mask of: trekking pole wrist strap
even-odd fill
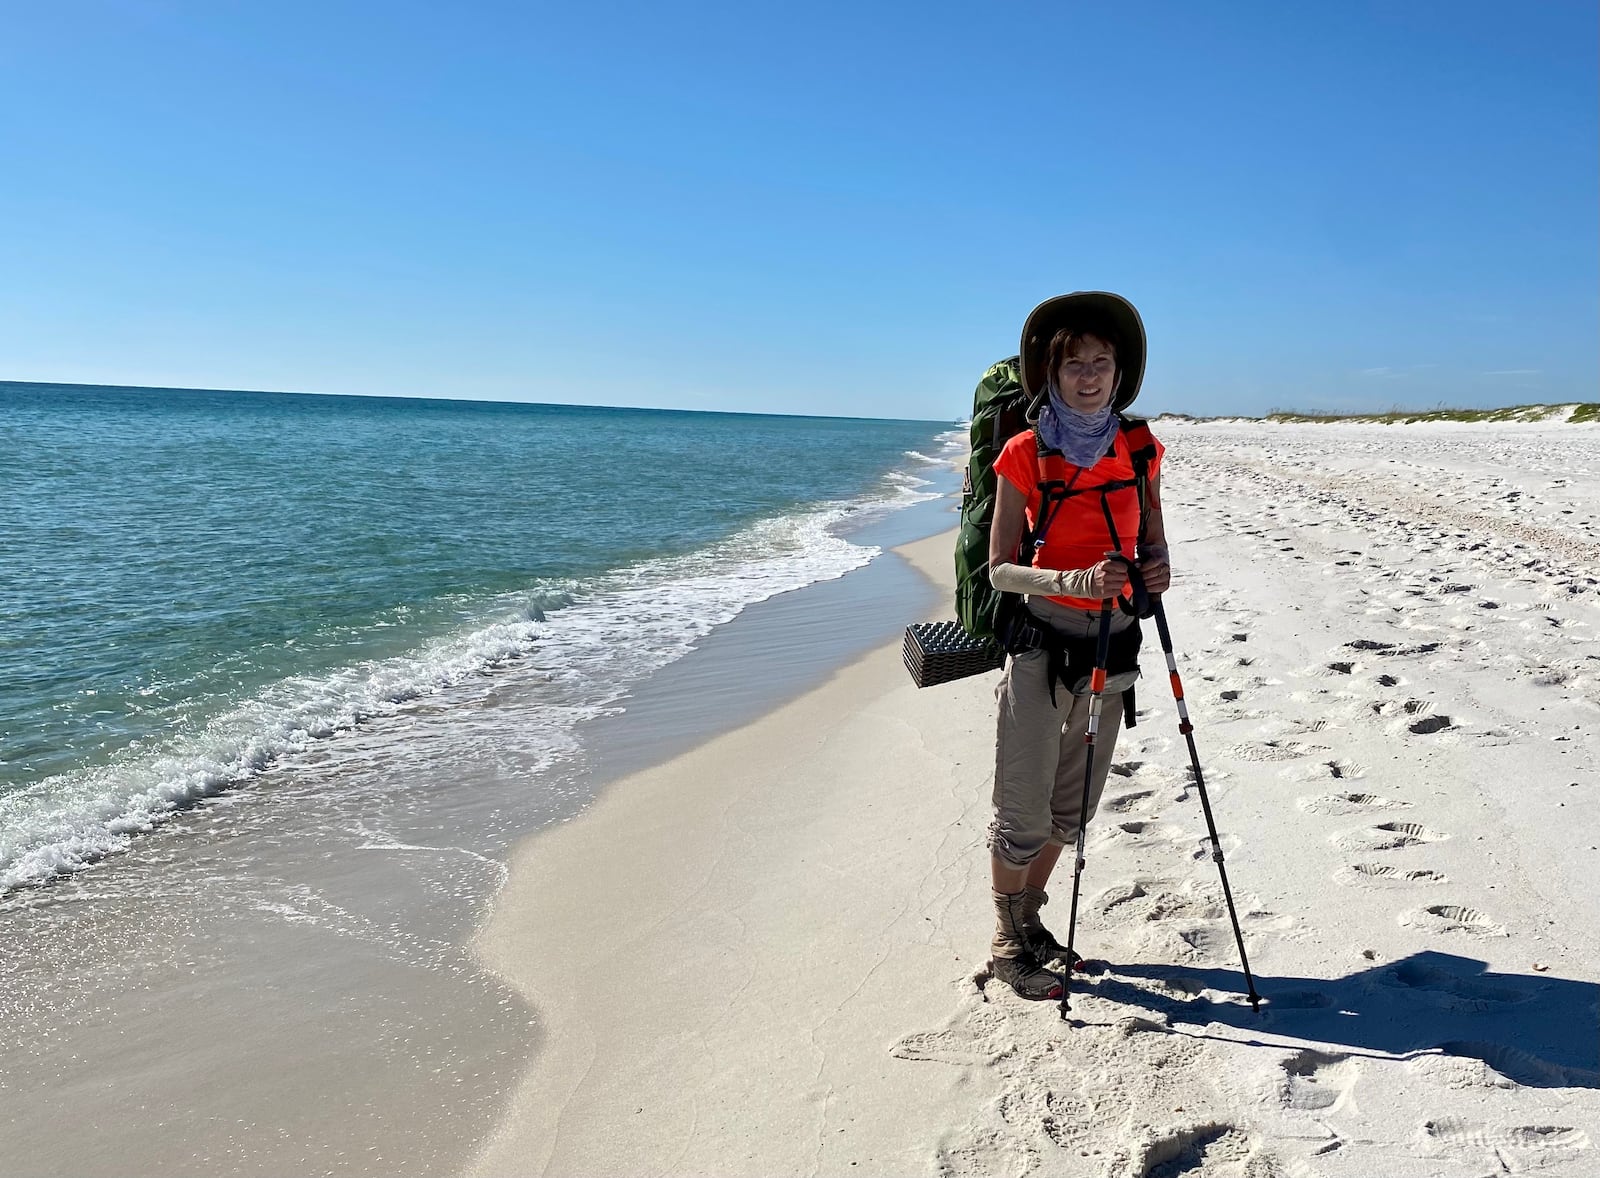
[[[1126,598],[1121,597],[1117,599],[1118,606],[1123,612],[1138,618],[1147,618],[1153,613],[1152,596],[1148,590],[1143,576],[1137,564],[1124,555],[1117,553],[1107,553],[1107,560],[1123,564],[1127,568],[1128,582],[1125,590]]]

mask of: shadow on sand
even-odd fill
[[[1334,980],[1256,975],[1256,989],[1264,1000],[1259,1015],[1247,1004],[1243,974],[1236,969],[1134,964],[1117,966],[1114,973],[1074,981],[1073,990],[1160,1013],[1177,1026],[1224,1026],[1316,1041],[1395,1056],[1436,1053],[1480,1060],[1508,1079],[1524,1086],[1600,1088],[1600,984],[1544,976],[1492,973],[1483,961],[1427,950]]]

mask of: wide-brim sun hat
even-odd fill
[[[1022,384],[1031,401],[1037,402],[1046,390],[1049,343],[1059,329],[1067,328],[1103,337],[1115,348],[1119,379],[1110,407],[1119,413],[1136,399],[1144,373],[1146,357],[1146,337],[1140,314],[1126,298],[1109,292],[1087,291],[1056,296],[1041,303],[1028,315],[1023,328],[1020,350]]]

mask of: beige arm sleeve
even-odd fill
[[[1003,563],[990,566],[990,583],[998,591],[1047,596],[1088,598],[1095,596],[1090,587],[1094,570],[1058,570],[1042,569],[1010,563]]]

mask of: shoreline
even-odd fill
[[[960,1105],[959,1086],[929,1071],[913,1082],[879,1040],[888,1013],[907,1001],[924,1008],[944,1003],[955,974],[981,966],[987,915],[969,879],[988,820],[983,782],[993,767],[963,752],[990,722],[992,674],[920,693],[921,720],[907,724],[904,696],[916,693],[891,642],[836,671],[821,686],[668,762],[612,782],[580,819],[525,839],[510,859],[510,877],[472,944],[479,961],[514,987],[533,1010],[542,1040],[500,1126],[467,1172],[471,1174],[716,1172],[725,1134],[740,1138],[739,1173],[838,1172],[857,1162],[871,1173],[919,1169],[922,1144]],[[842,1126],[829,1126],[830,1110],[868,1105],[902,1129],[864,1152]],[[939,925],[908,897],[881,895],[877,880],[900,881],[908,870],[937,879]],[[932,581],[950,560],[953,531],[895,549]],[[687,1152],[669,1159],[660,1150],[715,1120],[711,1154]],[[854,766],[888,758],[901,767],[895,777],[861,790]],[[931,825],[947,832],[932,852],[916,834]],[[811,922],[820,906],[830,913],[828,935],[820,941]],[[897,820],[905,812],[921,812],[914,828]]]
[[[538,1033],[503,986],[477,968],[464,947],[503,877],[503,860],[514,838],[568,821],[616,776],[668,757],[808,689],[896,624],[884,604],[924,583],[886,550],[857,570],[752,604],[676,660],[634,684],[618,713],[584,721],[573,730],[580,754],[557,775],[545,768],[535,739],[523,741],[518,674],[487,681],[482,700],[465,708],[424,706],[286,761],[243,790],[222,793],[143,836],[138,849],[14,899],[5,919],[11,954],[0,965],[0,1013],[8,1013],[1,1083],[0,1150],[11,1174],[117,1175],[135,1158],[140,1171],[171,1173],[440,1173],[462,1166],[495,1122],[506,1091],[537,1047]],[[853,540],[887,549],[896,536],[943,527],[950,499],[943,497],[889,512],[849,531]],[[789,629],[841,611],[848,619],[741,690],[741,679]],[[51,1129],[65,1091],[82,1093],[80,1111],[103,1130],[62,1142]],[[746,710],[724,717],[703,702],[715,697]]]

